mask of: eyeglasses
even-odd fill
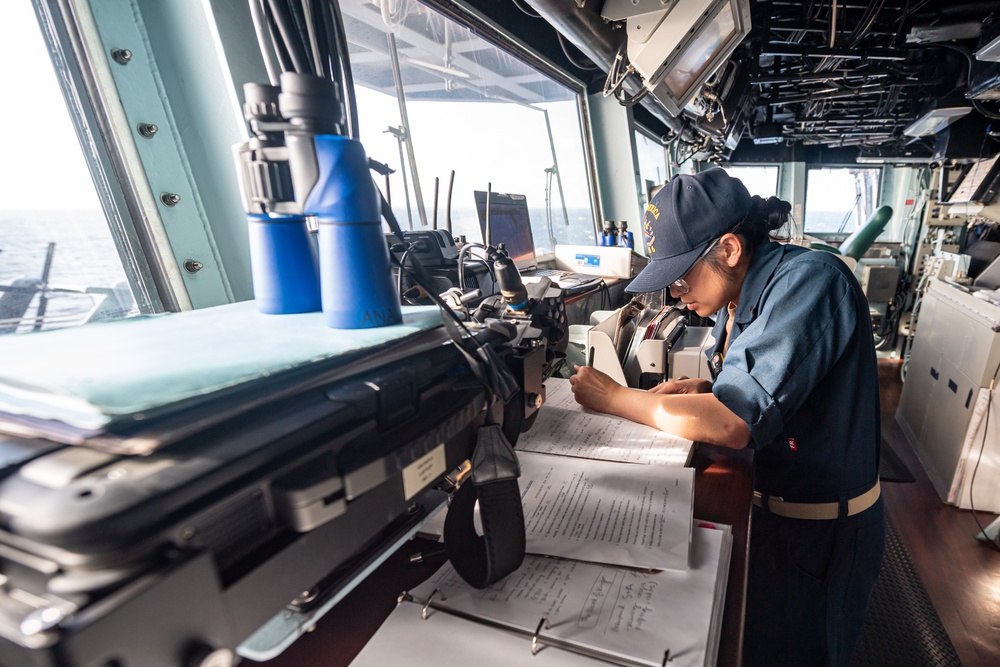
[[[688,283],[682,278],[680,278],[669,285],[669,289],[678,296],[689,293],[691,289]],[[720,239],[717,238],[711,243],[705,249],[698,257],[692,265],[688,272],[689,274],[697,263],[706,257],[715,247]]]

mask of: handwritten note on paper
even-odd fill
[[[694,469],[669,466],[650,466],[522,452],[518,454],[521,470],[519,481],[525,520],[528,552],[633,567],[687,569],[692,527]]]
[[[574,400],[568,379],[552,378],[545,381],[546,400],[530,429],[518,437],[517,450],[616,461],[684,466],[690,459],[693,442],[648,426],[610,415],[587,411]]]
[[[542,630],[542,636],[554,637],[585,647],[659,667],[668,648],[672,667],[686,667],[707,664],[706,659],[714,654],[712,644],[720,610],[715,608],[720,589],[724,592],[731,537],[727,531],[697,528],[694,535],[694,554],[690,571],[667,570],[649,573],[554,558],[528,556],[520,569],[485,590],[472,589],[448,565],[412,592],[417,600],[425,600],[435,588],[434,607],[498,623],[530,637],[542,617],[548,618],[550,628]],[[449,634],[449,651],[461,655],[459,635]],[[434,611],[422,627],[424,633],[434,633]],[[503,656],[507,664],[520,664],[520,654]],[[475,663],[484,666],[493,664],[484,656]],[[419,619],[419,606],[406,611]],[[472,650],[466,658],[482,654]]]

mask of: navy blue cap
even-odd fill
[[[743,183],[720,168],[715,168],[693,175],[682,174],[676,176],[661,188],[646,207],[643,222],[643,232],[649,263],[626,288],[627,292],[640,293],[664,289],[687,273],[710,243],[735,227],[749,212],[752,202],[751,196]]]

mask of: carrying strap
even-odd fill
[[[472,460],[472,478],[462,484],[451,500],[444,525],[444,539],[446,552],[452,565],[462,578],[475,588],[484,588],[508,575],[522,564],[525,552],[525,525],[518,483],[519,469],[516,454],[499,425],[481,426]],[[474,519],[477,500],[484,535],[477,535]]]
[[[522,564],[525,552],[525,530],[522,504],[517,480],[519,469],[515,452],[498,424],[489,423],[480,427],[472,457],[472,478],[461,485],[452,498],[445,521],[444,534],[446,552],[455,570],[471,585],[477,588],[484,588],[508,575]],[[448,305],[428,287],[432,284],[426,271],[418,262],[413,262],[414,279],[440,308],[444,325],[457,350],[464,356],[472,373],[486,388],[493,399],[507,405],[518,395],[517,382],[509,368],[499,359],[492,347],[479,344]],[[381,211],[391,230],[401,239],[405,237],[386,199],[380,193]],[[476,534],[474,519],[477,500],[484,535]],[[492,421],[492,411],[488,411],[487,422]],[[407,269],[398,262],[400,272]]]

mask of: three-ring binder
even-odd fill
[[[531,655],[536,655],[542,648],[549,646],[569,651],[584,656],[601,660],[623,667],[648,667],[649,663],[595,648],[578,645],[558,637],[543,635],[541,631],[551,629],[548,618],[543,616],[539,621],[534,632],[473,615],[456,609],[450,609],[435,602],[445,600],[439,589],[435,588],[426,600],[420,600],[407,591],[402,592],[398,598],[398,603],[409,601],[422,605],[421,618],[426,621],[430,618],[429,610],[438,611],[529,639]],[[666,667],[673,662],[669,648],[664,651],[663,659],[660,667]]]

